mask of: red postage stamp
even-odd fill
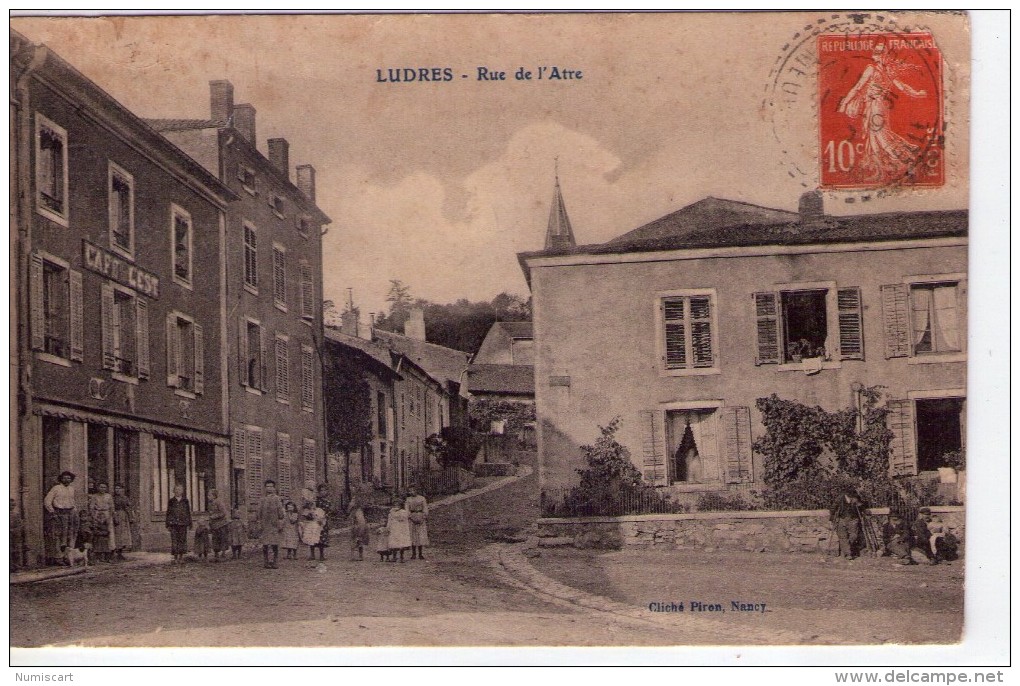
[[[819,154],[822,188],[858,189],[894,186],[940,186],[944,185],[942,59],[932,35],[927,32],[905,33],[831,34],[818,36],[819,76]]]

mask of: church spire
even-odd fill
[[[554,193],[545,243],[545,250],[563,249],[575,247],[576,243],[561,191],[558,175],[558,161],[557,159]]]

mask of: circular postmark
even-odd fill
[[[841,191],[849,202],[870,200],[906,188],[942,186],[945,180],[942,59],[931,31],[915,25],[902,24],[892,15],[863,12],[859,13],[833,13],[804,22],[779,51],[765,85],[762,109],[780,153],[778,162],[785,167],[787,174],[807,190]]]

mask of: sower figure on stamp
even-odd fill
[[[855,493],[845,492],[837,500],[830,509],[830,519],[839,541],[839,548],[838,555],[851,559],[855,559],[859,553],[863,525],[860,499]]]

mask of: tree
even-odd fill
[[[377,319],[376,325],[381,329],[403,334],[404,325],[409,317],[412,307],[426,302],[420,300],[416,301],[412,296],[410,287],[398,279],[391,279],[389,291],[386,300],[389,304],[389,310],[387,314]]]
[[[345,495],[349,502],[351,494],[350,481],[351,455],[360,453],[373,438],[372,421],[371,387],[353,361],[342,355],[328,355],[323,366],[323,385],[327,400],[325,406],[328,453],[344,453]]]
[[[425,446],[427,452],[436,457],[441,466],[445,467],[455,465],[470,469],[482,445],[482,439],[468,427],[456,426],[446,426],[437,434],[433,434],[426,439]]]

